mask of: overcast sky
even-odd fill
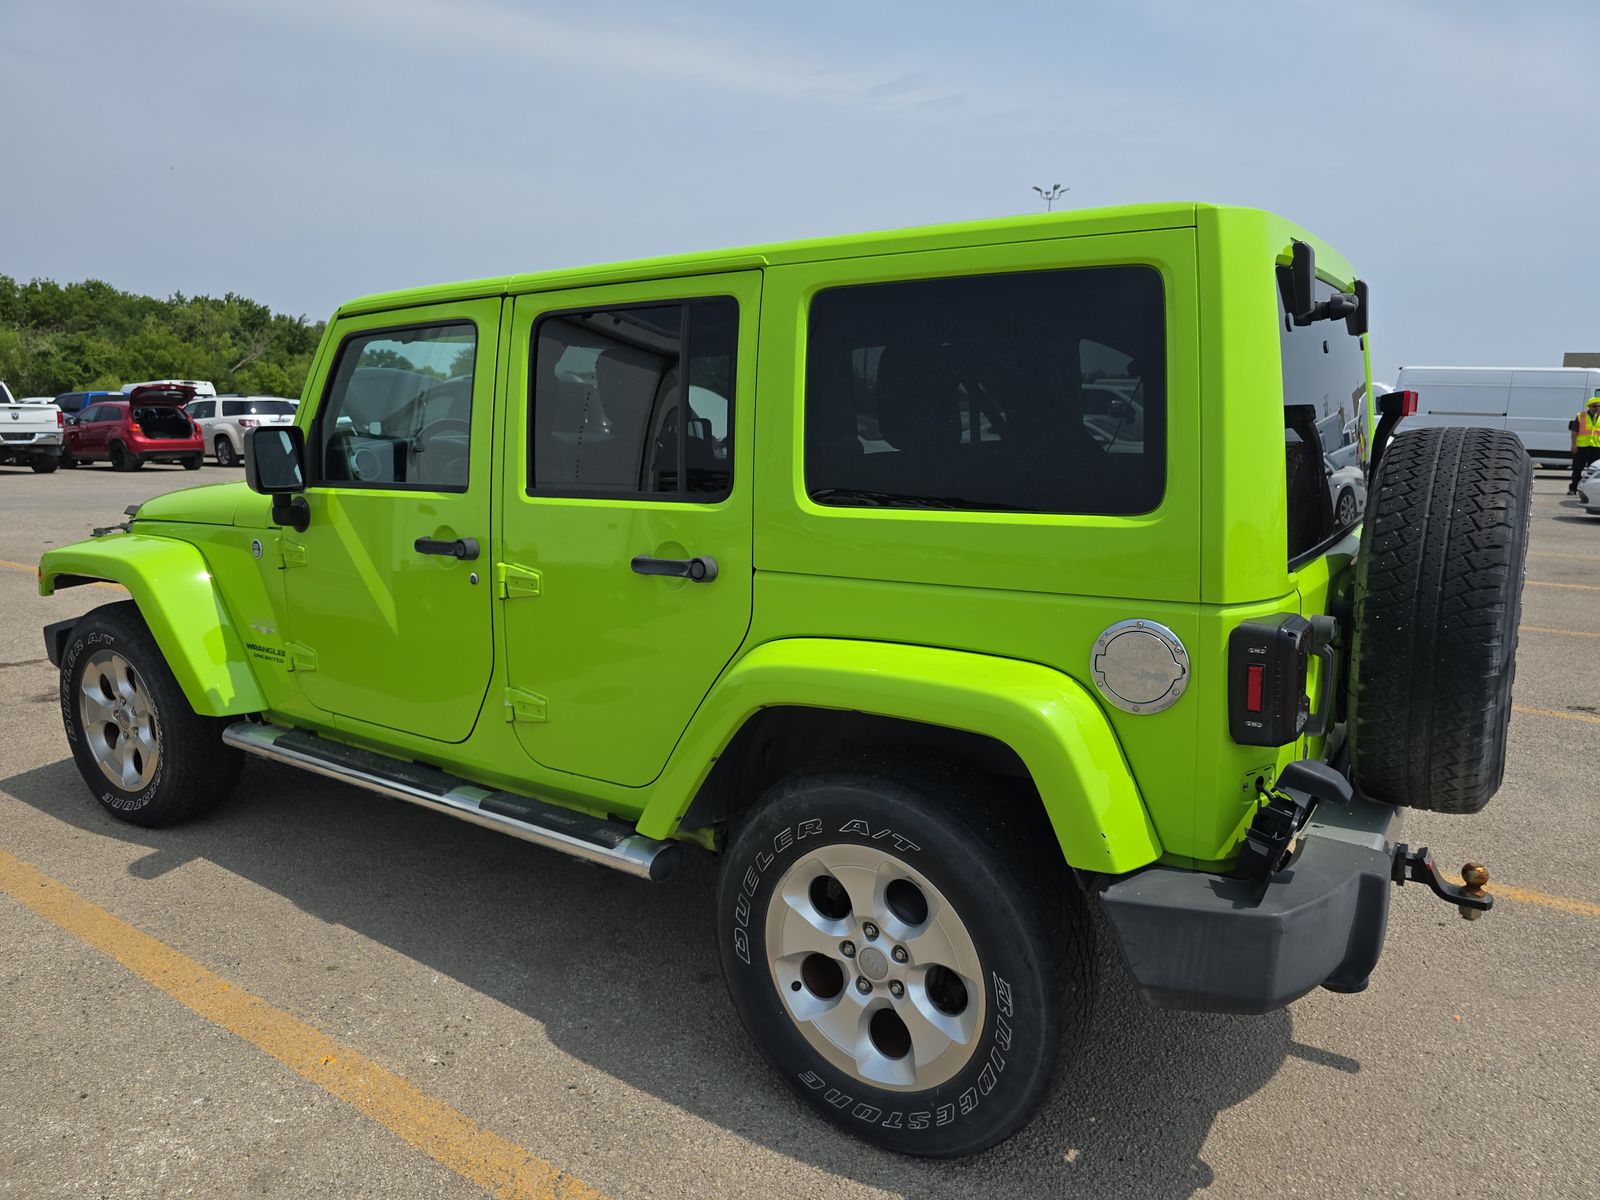
[[[1272,208],[1316,231],[1344,252],[1374,287],[1374,368],[1386,380],[1400,364],[1558,365],[1563,350],[1600,350],[1600,12],[1596,0],[1208,0],[1119,0],[1109,4],[808,1],[804,4],[531,3],[512,0],[0,0],[0,273],[65,281],[94,276],[138,293],[238,293],[318,318],[352,295],[428,282],[745,243],[1033,211],[1032,184],[1064,183],[1070,207],[1188,198]]]

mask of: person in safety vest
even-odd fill
[[[1572,461],[1573,465],[1568,494],[1574,494],[1584,469],[1600,457],[1600,389],[1596,389],[1595,395],[1589,399],[1584,409],[1569,426],[1572,431]]]

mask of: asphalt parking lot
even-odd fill
[[[40,626],[118,598],[103,585],[38,598],[31,569],[42,551],[119,520],[124,505],[166,490],[242,476],[208,464],[200,475],[155,466],[130,476],[95,467],[45,476],[0,466],[0,1007],[0,1196],[263,1196],[870,1197],[1593,1197],[1600,1194],[1600,899],[1592,749],[1600,739],[1600,522],[1568,506],[1553,472],[1538,478],[1506,786],[1479,817],[1410,816],[1406,835],[1453,867],[1471,857],[1489,863],[1500,899],[1485,920],[1469,924],[1419,886],[1395,894],[1387,951],[1364,995],[1313,994],[1281,1013],[1255,1018],[1157,1012],[1144,1006],[1109,957],[1087,1048],[1039,1119],[1010,1143],[964,1163],[937,1164],[892,1157],[834,1132],[797,1105],[749,1044],[722,989],[712,936],[714,863],[703,855],[667,884],[640,883],[426,812],[252,759],[236,801],[195,825],[153,832],[116,823],[93,803],[67,753]]]

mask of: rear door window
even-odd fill
[[[845,287],[822,291],[812,303],[807,355],[805,407],[805,482],[812,501],[825,505],[1115,514],[1145,513],[1159,506],[1165,485],[1165,326],[1161,275],[1150,267],[1129,266],[970,276]]]
[[[540,318],[534,329],[529,493],[597,498],[630,496],[710,502],[728,496],[732,483],[732,405],[739,307],[732,298],[715,297],[684,302],[566,312]]]
[[[1287,266],[1278,268],[1278,315],[1283,386],[1288,524],[1288,558],[1292,564],[1302,561],[1344,536],[1353,525],[1339,526],[1332,498],[1333,472],[1353,464],[1364,468],[1366,453],[1367,378],[1363,338],[1349,335],[1344,321],[1320,321],[1297,327],[1286,309],[1292,286]],[[1336,289],[1320,280],[1315,285],[1315,300],[1324,302]]]

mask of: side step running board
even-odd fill
[[[436,811],[641,878],[658,881],[673,873],[682,858],[681,845],[646,837],[622,822],[602,819],[528,797],[478,786],[427,766],[404,761],[325,739],[311,733],[240,720],[223,731],[224,742],[243,751]]]

